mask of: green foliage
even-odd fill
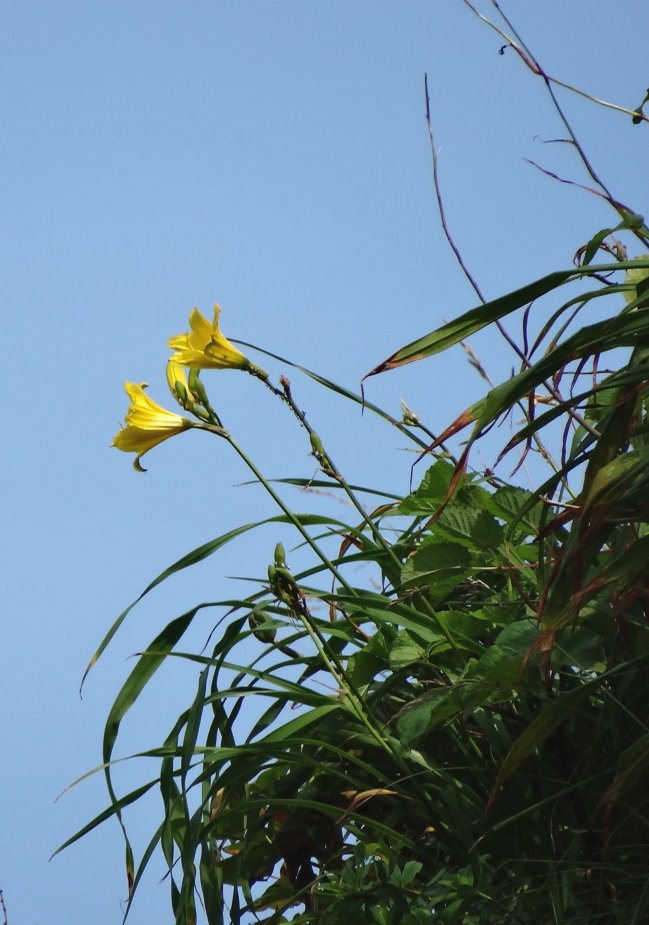
[[[630,260],[611,232],[626,232],[647,248],[649,235],[641,217],[610,199],[623,221],[599,232],[578,252],[581,262],[477,308],[390,355],[371,375],[433,355],[522,308],[524,331],[517,372],[492,388],[436,437],[409,412],[401,423],[373,404],[366,407],[409,438],[430,463],[418,486],[404,498],[348,483],[294,401],[284,376],[271,389],[308,432],[309,445],[321,471],[316,486],[344,494],[352,515],[346,519],[295,513],[225,431],[220,431],[280,507],[278,517],[262,522],[289,525],[311,558],[301,570],[291,571],[291,549],[268,547],[268,568],[249,597],[220,602],[227,616],[206,653],[181,652],[179,644],[204,602],[162,628],[125,680],[106,721],[103,756],[110,803],[66,845],[130,806],[154,787],[161,793],[162,816],[143,855],[135,864],[124,824],[130,903],[154,851],[164,854],[176,924],[238,922],[406,925],[441,923],[639,923],[647,918],[649,718],[649,578],[649,320],[648,255]],[[196,691],[160,745],[141,753],[157,762],[157,776],[124,796],[116,794],[111,771],[121,723],[155,673],[172,656],[196,665]],[[548,469],[534,492],[470,467],[470,449],[495,423],[517,408],[525,417],[501,453],[534,454]],[[150,583],[143,594],[263,524],[245,524],[192,551]],[[324,387],[360,404],[361,397],[308,370],[301,370]],[[474,428],[458,459],[444,445],[471,424]],[[530,302],[543,296],[544,316],[533,338]],[[579,311],[595,303],[600,319],[578,328]],[[100,657],[131,607],[111,627],[91,663]],[[600,249],[617,256],[615,262],[593,263]],[[375,496],[381,505],[369,511],[360,499]]]

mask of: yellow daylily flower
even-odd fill
[[[170,390],[181,406],[185,407],[187,398],[192,395],[185,375],[184,368],[172,357],[167,361],[166,374],[167,382]]]
[[[168,343],[169,347],[176,351],[172,358],[178,364],[197,369],[217,369],[230,368],[247,370],[251,367],[250,361],[225,338],[219,329],[218,323],[220,307],[215,303],[213,319],[211,325],[197,308],[193,309],[189,316],[190,332],[173,336]]]
[[[137,456],[133,464],[138,471],[145,471],[140,463],[141,457],[150,449],[172,436],[194,426],[191,421],[161,407],[145,393],[146,383],[137,384],[125,381],[124,388],[130,400],[130,404],[125,417],[125,425],[115,436],[111,445],[125,452],[135,452]]]

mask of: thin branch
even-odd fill
[[[521,59],[532,72],[543,79],[557,112],[570,136],[566,141],[574,146],[593,181],[602,191],[560,178],[531,161],[538,169],[562,182],[577,186],[603,198],[624,218],[632,211],[614,198],[604,183],[596,173],[579,142],[552,89],[553,82],[570,89],[569,85],[561,83],[548,76],[500,7],[497,0],[490,0],[515,38],[506,34],[487,18],[481,14],[469,0],[462,0],[476,16],[497,32],[518,54]],[[447,224],[438,174],[438,157],[434,139],[430,110],[430,100],[427,73],[424,78],[425,88],[426,119],[432,158],[434,188],[443,232],[466,278],[484,305],[486,300],[453,239]],[[495,323],[500,334],[519,358],[523,366],[529,368],[532,362],[507,332],[499,319]],[[597,432],[573,409],[568,409],[568,414],[571,419],[590,432]],[[557,389],[549,382],[545,380],[544,385],[552,397],[557,401],[563,400]],[[588,94],[578,91],[594,102],[601,102]],[[632,110],[627,110],[628,114],[633,114]]]
[[[554,92],[553,84],[578,94],[596,104],[623,112],[631,116],[636,124],[641,121],[649,122],[649,118],[642,111],[642,106],[635,110],[631,110],[608,103],[554,78],[547,74],[534,54],[530,50],[496,0],[490,1],[512,34],[506,33],[493,22],[477,10],[471,0],[461,1],[483,22],[503,39],[508,47],[512,48],[531,72],[542,79],[555,109],[569,136],[569,141],[574,146],[585,169],[595,184],[602,190],[604,197],[623,220],[633,211],[614,198],[606,185],[598,175],[586,154]],[[631,227],[632,232],[645,247],[648,243],[646,229]],[[504,54],[504,46],[499,52]]]
[[[475,279],[465,263],[461,254],[452,237],[447,223],[438,175],[438,158],[433,133],[430,109],[430,97],[428,85],[428,74],[425,73],[424,78],[426,113],[426,121],[429,137],[432,159],[434,189],[442,228],[448,243],[456,257],[457,261],[469,283],[483,304],[487,301],[483,295]]]
[[[426,116],[426,121],[429,138],[432,162],[433,182],[440,220],[445,237],[465,277],[483,304],[487,301],[475,279],[468,268],[451,234],[446,218],[438,171],[438,154],[434,139],[430,107],[430,97],[428,83],[428,73],[424,77]],[[515,341],[508,333],[500,320],[496,319],[495,324],[498,331],[525,367],[531,367],[531,362]],[[536,434],[533,438],[537,448],[555,471],[559,468],[549,454]],[[545,386],[553,397],[557,398],[550,383],[544,382]],[[518,406],[526,413],[524,406],[520,401]],[[482,369],[481,374],[488,378],[486,372]]]
[[[430,111],[430,99],[428,83],[428,76],[426,72],[424,79],[426,114],[426,121],[431,150],[434,188],[442,228],[447,241],[456,258],[459,265],[466,278],[481,302],[485,304],[487,300],[467,266],[450,232],[446,218],[438,173],[438,156],[435,144]],[[505,329],[500,320],[496,320],[497,329],[522,362],[526,359],[517,344]]]
[[[536,57],[531,52],[499,5],[497,0],[491,0],[493,5],[520,44],[524,46],[530,61],[533,72],[543,79],[554,106],[570,137],[587,171],[593,180],[604,192],[610,202],[614,202],[612,195],[605,184],[597,174],[580,144],[571,125],[557,99],[552,87],[553,80],[544,70]]]
[[[485,16],[479,12],[470,0],[462,0],[469,7],[475,16],[496,32],[505,43],[515,51],[531,72],[549,82],[602,107],[630,116],[636,125],[642,121],[649,122],[649,117],[644,114],[641,106],[636,109],[631,109],[599,98],[581,89],[549,75],[544,72],[538,63],[501,9],[496,0],[491,1],[502,18],[516,37],[518,44],[511,37]],[[505,49],[501,49],[502,54]]]

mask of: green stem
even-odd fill
[[[287,366],[292,367],[326,388],[346,398],[359,405],[363,410],[367,410],[375,414],[393,426],[422,449],[426,449],[427,444],[402,421],[395,418],[383,409],[366,399],[363,395],[355,393],[341,386],[335,384],[319,374],[288,359],[258,346],[241,340],[233,340],[237,345],[248,347]],[[267,381],[268,387],[277,394],[281,396],[282,392]]]
[[[342,665],[334,654],[330,652],[326,641],[317,629],[305,615],[303,619],[303,624],[331,673],[347,696],[357,717],[380,747],[389,754],[406,775],[411,774],[407,764],[381,732],[374,720],[365,701],[348,678]],[[216,428],[215,432],[229,443],[260,483],[332,574],[346,591],[355,596],[356,592],[345,580],[294,514],[288,507],[245,452],[227,432],[223,432],[221,428]],[[427,802],[427,794],[421,793]]]
[[[324,469],[329,470],[331,475],[341,486],[371,532],[376,543],[381,546],[396,567],[398,575],[402,565],[391,545],[387,542],[367,513],[323,446],[319,436],[310,425],[305,415],[295,403],[288,380],[283,375],[279,380],[282,386],[281,390],[274,386],[268,379],[263,379],[264,383],[274,394],[285,402],[309,435],[313,454]],[[435,610],[429,601],[423,598],[425,608],[445,637],[453,650],[457,653],[459,649],[449,629],[438,621]],[[261,484],[267,484],[260,476]],[[271,491],[272,496],[277,499],[276,495]],[[291,516],[287,508],[283,509]]]
[[[368,709],[361,696],[350,682],[342,665],[335,655],[330,652],[326,641],[307,617],[303,615],[303,623],[317,650],[341,689],[345,691],[357,717],[380,746],[399,761],[399,756],[395,754],[389,743],[384,738],[372,719],[368,715]],[[355,590],[348,584],[291,510],[284,502],[253,462],[228,433],[225,438],[263,486],[278,506],[285,514],[335,578],[348,593],[355,595]]]
[[[309,435],[313,455],[325,472],[338,482],[361,517],[363,522],[368,528],[374,540],[392,560],[398,574],[401,568],[401,564],[392,547],[385,539],[362,505],[338,468],[333,461],[328,451],[324,449],[319,436],[310,425],[304,413],[297,405],[293,397],[288,379],[282,375],[279,380],[282,386],[282,390],[278,389],[266,380],[266,384],[272,392],[283,400]]]
[[[236,442],[229,433],[219,432],[219,436],[224,437],[254,475],[270,496],[298,531],[306,542],[313,550],[325,566],[348,593],[355,595],[355,591],[348,583],[310,535],[295,515],[276,492],[268,481],[241,447]]]

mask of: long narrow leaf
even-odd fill
[[[144,590],[119,616],[112,625],[90,660],[84,672],[81,684],[82,689],[88,673],[100,657],[131,610],[152,590],[174,574],[207,558],[232,540],[253,529],[272,523],[288,523],[292,522],[284,515],[279,515],[259,521],[247,524],[232,530],[194,549],[162,572],[146,586]],[[295,514],[296,518],[303,526],[316,525],[335,525],[347,531],[353,530],[347,524],[334,519],[316,515]]]
[[[443,351],[465,339],[471,335],[514,311],[557,288],[571,281],[584,277],[632,268],[649,267],[649,259],[645,258],[637,261],[627,261],[611,264],[574,268],[564,271],[554,272],[504,296],[480,305],[441,327],[401,348],[366,374],[364,379],[430,356]]]

